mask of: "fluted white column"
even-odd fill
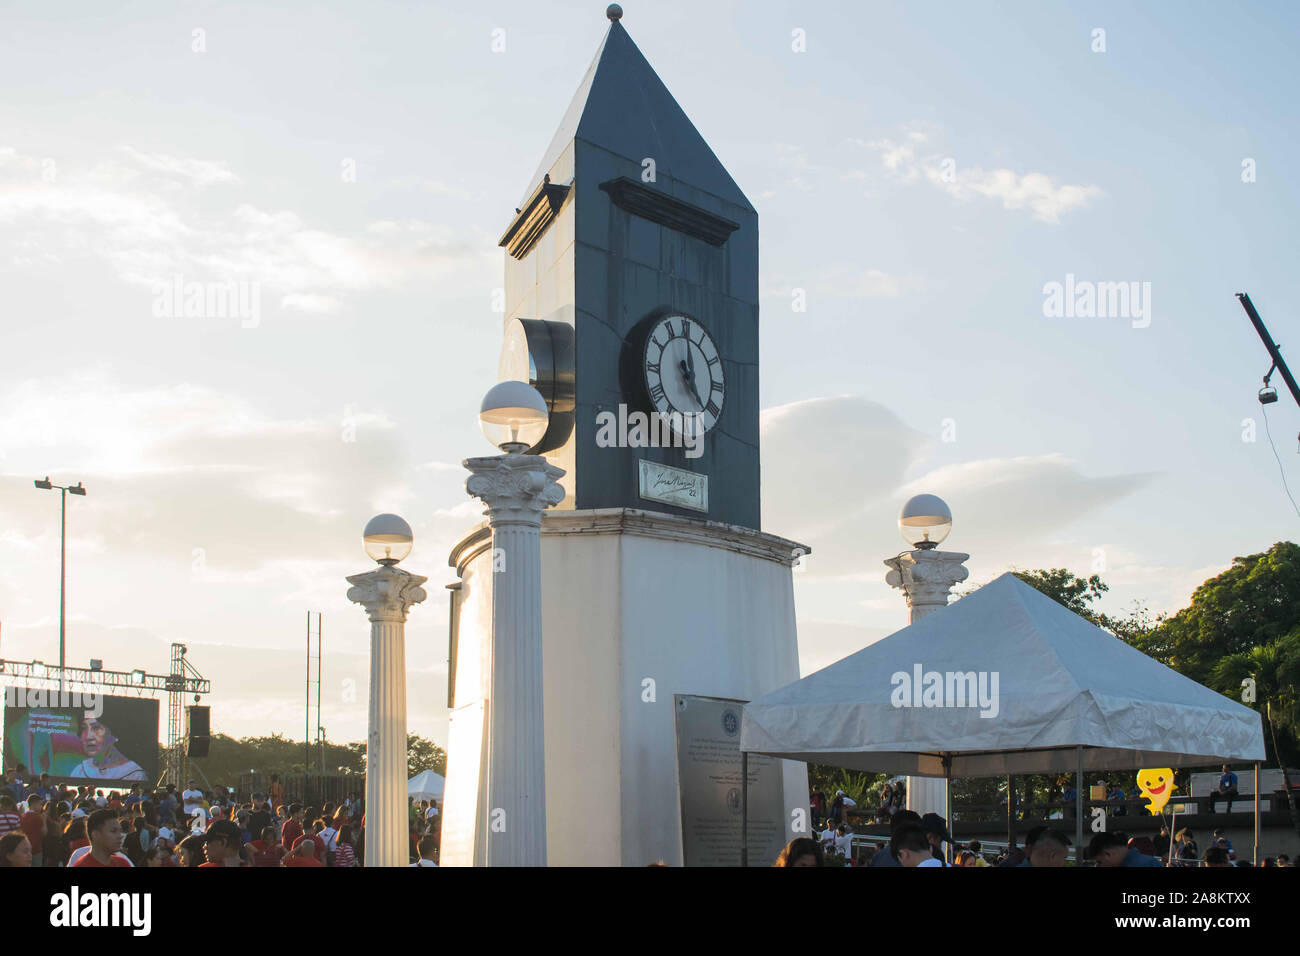
[[[917,549],[884,561],[890,569],[886,577],[887,583],[903,591],[909,606],[909,625],[947,605],[951,589],[969,577],[969,570],[962,565],[971,555],[955,552],[946,552],[935,549]],[[906,807],[922,815],[933,812],[948,817],[948,795],[946,781],[941,778],[908,776],[906,787]]]
[[[544,866],[547,862],[542,664],[542,628],[540,524],[543,510],[562,501],[565,493],[556,480],[565,473],[539,456],[508,454],[500,456],[467,459],[463,465],[472,472],[466,483],[468,493],[483,500],[492,530],[493,554],[492,618],[488,710],[487,820],[487,862],[489,866]]]
[[[365,866],[406,866],[409,862],[409,825],[407,783],[406,677],[405,672],[404,627],[409,607],[425,600],[428,595],[421,586],[428,578],[385,565],[371,571],[347,577],[349,583],[348,600],[364,605],[371,622],[369,705],[365,798],[366,802]]]

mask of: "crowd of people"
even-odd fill
[[[855,848],[853,826],[827,813],[816,836],[795,838],[784,848],[775,865],[780,867],[841,865],[879,867],[1064,867],[1069,859],[1072,840],[1060,829],[1042,825],[1027,831],[1023,847],[1006,847],[993,856],[977,841],[961,844],[953,840],[944,817],[931,812],[922,816],[910,810],[894,808],[888,815],[890,834],[888,846]],[[1171,835],[1166,826],[1158,837],[1134,836],[1121,830],[1093,834],[1080,865],[1102,867],[1161,867],[1165,866],[1250,867],[1250,861],[1239,859],[1224,830],[1216,829],[1208,846],[1202,853],[1191,830],[1184,828]],[[1263,859],[1263,867],[1296,866],[1285,854]]]
[[[365,807],[357,795],[316,807],[288,801],[275,776],[269,792],[255,792],[244,802],[223,786],[201,791],[191,779],[179,793],[173,784],[147,793],[140,785],[125,791],[82,786],[67,788],[53,784],[47,775],[25,779],[21,767],[9,772],[0,791],[0,867],[203,867],[226,866],[279,867],[357,867],[364,863]],[[410,866],[437,866],[439,825],[437,803],[410,801]]]

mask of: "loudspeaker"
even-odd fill
[[[207,757],[210,741],[210,708],[205,706],[192,706],[187,708],[187,757]]]
[[[210,708],[206,706],[189,706],[187,710],[187,735],[191,737],[210,737]]]

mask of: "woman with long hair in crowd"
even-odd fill
[[[0,838],[0,867],[31,867],[33,858],[31,845],[25,834],[21,832],[12,832]]]
[[[48,822],[43,843],[43,867],[58,867],[66,864],[68,852],[64,831],[71,818],[71,811],[67,802],[50,800],[46,802],[45,811]]]
[[[358,865],[354,842],[353,830],[349,824],[343,823],[339,828],[335,847],[334,867],[354,867]]]
[[[199,867],[205,860],[203,846],[205,841],[202,835],[192,834],[183,839],[176,848],[180,867]]]
[[[777,867],[821,867],[825,866],[824,854],[820,844],[816,840],[806,837],[800,837],[791,841],[782,851],[773,865]]]
[[[69,854],[79,848],[89,846],[89,841],[86,830],[86,816],[71,818],[64,831],[66,849]]]

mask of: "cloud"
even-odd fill
[[[941,133],[931,124],[914,124],[897,139],[885,138],[869,141],[855,140],[851,142],[876,154],[881,168],[889,179],[906,184],[923,180],[963,203],[980,198],[1000,202],[1005,210],[1027,210],[1040,222],[1057,223],[1064,214],[1085,208],[1106,193],[1097,185],[1062,184],[1048,174],[1039,172],[1019,173],[1007,168],[985,169],[980,166],[960,164],[955,158],[929,146]]]
[[[0,394],[0,446],[6,449],[5,470],[26,484],[36,472],[71,461],[91,492],[74,529],[80,540],[99,541],[107,554],[147,553],[189,565],[194,548],[204,550],[209,567],[230,571],[254,569],[274,559],[335,554],[358,536],[359,507],[370,507],[377,490],[416,476],[407,465],[397,426],[382,413],[351,409],[346,420],[285,420],[270,419],[245,399],[190,385],[126,388],[101,372],[85,372],[23,382]],[[29,536],[49,532],[46,516],[16,502],[0,506],[6,527]],[[52,430],[32,432],[30,412],[39,411]]]
[[[102,658],[110,668],[165,670],[169,639],[189,644],[192,659],[214,683],[214,718],[228,732],[247,734],[300,726],[301,709],[286,690],[300,676],[303,610],[324,611],[329,677],[323,720],[334,740],[364,739],[368,628],[363,611],[347,602],[345,576],[373,567],[361,552],[360,534],[366,518],[404,501],[417,538],[415,570],[432,575],[429,597],[408,622],[408,672],[414,732],[445,738],[446,594],[436,578],[453,543],[481,519],[481,505],[463,495],[464,475],[447,468],[419,468],[408,461],[401,426],[381,410],[351,409],[339,418],[291,419],[273,417],[244,397],[190,385],[130,387],[97,369],[35,379],[0,389],[0,446],[5,452],[0,482],[0,605],[4,606],[7,655],[50,660],[50,634],[57,636],[59,499],[30,485],[49,468],[55,479],[84,480],[89,496],[68,501],[69,661]],[[341,697],[343,680],[355,681],[357,698],[349,703]],[[447,502],[443,509],[421,508],[421,502]]]
[[[396,289],[470,271],[482,273],[485,286],[499,267],[499,258],[488,236],[413,219],[372,221],[341,234],[310,224],[292,210],[263,208],[244,199],[240,178],[223,164],[123,147],[91,166],[48,170],[41,161],[10,148],[0,149],[0,224],[4,224],[9,254],[16,265],[29,266],[81,256],[100,259],[124,282],[153,288],[175,282],[256,283],[288,310],[310,315],[336,311],[349,296],[362,292]]]
[[[199,640],[189,634],[175,636],[187,646],[187,659],[212,685],[212,695],[203,701],[211,705],[213,731],[234,736],[262,736],[279,730],[299,740],[304,732],[303,682],[305,663],[303,647],[234,646]],[[368,721],[368,631],[362,609],[354,606],[346,643],[328,615],[321,633],[325,643],[321,695],[321,722],[331,743],[365,741]],[[445,617],[415,609],[408,625],[407,699],[409,731],[446,744],[446,671]],[[110,627],[80,620],[69,632],[68,664],[84,666],[89,657],[101,659],[108,670],[142,669],[154,675],[168,672],[171,640],[143,627]],[[47,642],[52,621],[35,627],[6,629],[6,643],[13,658],[52,660]],[[443,634],[444,640],[435,653],[424,653],[423,643],[412,638]],[[166,743],[167,696],[159,697],[160,738]],[[293,636],[302,641],[302,630]]]
[[[237,184],[242,181],[224,163],[185,157],[177,157],[162,153],[142,153],[128,146],[121,146],[120,151],[139,167],[169,178],[180,179],[199,186],[227,183]]]
[[[862,398],[844,396],[805,400],[762,412],[764,529],[810,546],[805,580],[876,581],[883,577],[882,561],[906,547],[897,532],[897,509],[910,496],[924,491],[942,496],[954,511],[954,539],[949,544],[975,556],[974,567],[1025,567],[1029,556],[1058,546],[1061,535],[1080,519],[1104,509],[1148,485],[1154,475],[1137,473],[1089,476],[1063,454],[977,460],[934,468],[911,480],[934,446],[930,440],[883,406]]]
[[[1075,462],[1060,453],[1046,455],[979,460],[937,468],[898,489],[902,500],[922,492],[937,494],[948,503],[954,514],[954,529],[960,521],[962,548],[1002,551],[1012,557],[1016,547],[1035,540],[1041,540],[1084,517],[1143,488],[1156,476],[1152,473],[1133,473],[1093,477],[1084,476]]]
[[[925,174],[930,182],[963,202],[977,196],[1001,201],[1003,208],[1014,210],[1028,208],[1039,221],[1057,223],[1062,215],[1088,206],[1092,201],[1105,195],[1102,189],[1094,185],[1059,185],[1050,177],[1041,173],[1017,174],[1009,169],[997,169],[986,172],[978,167],[956,169],[955,178],[949,179],[943,169],[934,165],[926,165]]]
[[[826,171],[825,167],[811,162],[805,149],[800,146],[784,143],[775,143],[776,166],[781,170],[786,185],[803,192],[812,191],[815,187],[815,182]]]
[[[842,396],[804,400],[764,410],[760,417],[762,458],[764,526],[783,536],[794,537],[823,531],[866,509],[876,500],[892,493],[927,444],[924,435],[907,426],[885,406],[860,397]]]

